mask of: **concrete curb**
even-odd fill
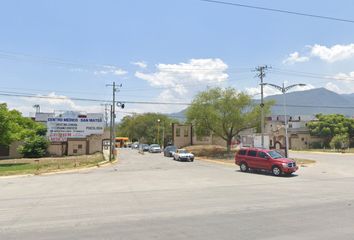
[[[300,151],[293,150],[288,151],[291,153],[296,153],[313,154],[334,155],[343,155],[354,156],[354,153],[350,153],[334,152],[328,152],[312,151],[304,151],[298,150]]]

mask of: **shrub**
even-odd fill
[[[331,139],[330,144],[331,148],[338,149],[343,149],[348,147],[349,145],[349,140],[348,135],[336,135]]]
[[[26,157],[31,158],[36,158],[45,156],[47,152],[47,150],[49,143],[47,139],[43,136],[40,136],[37,135],[33,136],[26,138],[22,146],[19,147],[18,151]]]
[[[310,143],[310,148],[317,149],[322,149],[323,147],[323,143],[321,142],[314,142]]]

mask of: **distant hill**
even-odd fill
[[[171,118],[176,119],[179,121],[183,122],[186,121],[186,114],[187,108],[181,111],[176,113],[166,114],[167,116]]]
[[[317,88],[309,90],[293,92],[285,94],[286,96],[286,107],[288,115],[314,115],[319,113],[328,114],[342,114],[348,116],[354,116],[354,94],[338,94],[324,88]],[[273,115],[279,115],[283,114],[283,94],[278,94],[280,95],[275,95],[266,97],[265,100],[269,100],[271,99],[276,101],[276,106],[273,106],[271,110]]]
[[[346,99],[350,101],[353,106],[354,104],[354,93],[350,94],[342,94],[341,96],[345,97]]]
[[[315,115],[319,113],[328,114],[342,114],[346,116],[350,117],[354,116],[354,94],[338,94],[324,88],[318,88],[309,90],[293,92],[285,94],[286,96],[286,106],[287,114],[292,116],[297,115]],[[283,107],[283,94],[267,96],[264,100],[273,100],[277,103],[271,109],[272,115],[280,115],[284,114]],[[183,121],[186,119],[185,115],[186,109],[176,113],[174,113],[167,115],[173,118]],[[254,100],[258,103],[261,100]]]

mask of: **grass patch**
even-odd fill
[[[57,171],[89,167],[98,165],[98,163],[104,160],[102,153],[97,153],[92,155],[73,156],[67,157],[45,158],[28,158],[18,159],[4,160],[0,160],[0,176],[18,175],[27,174],[39,174]]]
[[[197,145],[193,146],[189,146],[184,148],[191,152],[197,157],[203,157],[213,159],[233,159],[236,152],[236,150],[231,150],[230,153],[228,153],[226,147],[215,145]]]

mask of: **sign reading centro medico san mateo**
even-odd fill
[[[47,136],[51,142],[60,142],[67,141],[68,138],[84,138],[87,136],[94,134],[103,134],[104,128],[103,114],[88,114],[84,116],[77,115],[79,116],[55,117],[48,117],[47,122]]]

